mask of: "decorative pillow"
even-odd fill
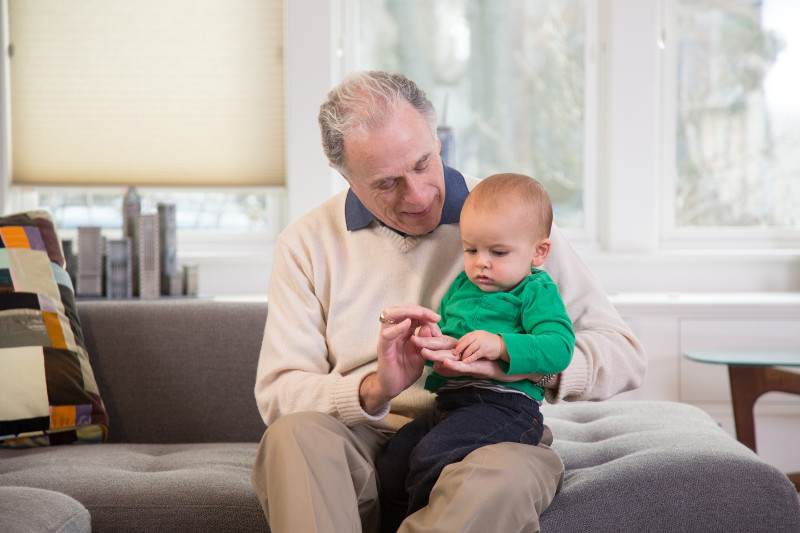
[[[46,211],[34,211],[0,217],[0,446],[17,447],[106,441],[108,417],[101,399],[85,347],[75,304],[74,290],[68,274],[64,269],[65,261],[51,217]]]

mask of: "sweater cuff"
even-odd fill
[[[375,415],[368,414],[361,406],[359,394],[361,383],[368,374],[345,376],[339,380],[334,391],[334,402],[340,419],[346,426],[350,427],[368,422],[373,422],[380,421],[388,415],[390,410],[390,401]]]
[[[585,390],[588,382],[588,370],[585,358],[573,356],[572,360],[567,368],[561,372],[557,389],[545,388],[546,398],[549,403],[557,403],[564,400],[568,397],[580,397]]]

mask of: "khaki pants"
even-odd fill
[[[378,486],[373,461],[378,449],[389,436],[367,425],[349,428],[330,416],[319,413],[298,413],[283,417],[269,427],[263,438],[255,460],[252,482],[274,533],[349,532],[376,532],[379,524]],[[432,491],[428,506],[407,517],[398,531],[405,533],[420,532],[539,532],[539,516],[550,503],[563,482],[564,468],[559,456],[548,446],[553,440],[548,429],[539,446],[510,443],[495,444],[475,450],[462,461],[446,466]]]

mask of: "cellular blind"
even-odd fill
[[[7,0],[9,32],[9,79],[12,184],[218,186],[271,186],[284,184],[283,47],[283,0]]]

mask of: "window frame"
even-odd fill
[[[676,150],[677,80],[677,66],[678,56],[676,43],[677,35],[677,0],[662,0],[662,23],[664,35],[672,36],[663,53],[662,113],[663,131],[661,146],[663,156],[660,185],[660,234],[659,247],[665,250],[699,250],[738,251],[747,253],[751,250],[761,250],[768,255],[776,251],[786,251],[790,253],[800,247],[800,229],[745,227],[678,227],[676,223],[676,160],[674,155]]]

